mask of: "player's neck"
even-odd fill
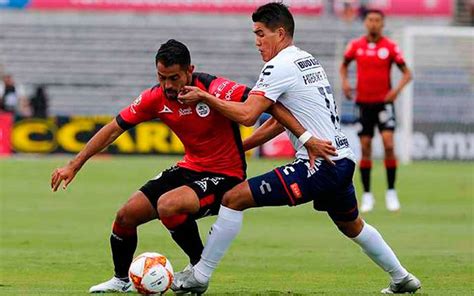
[[[291,46],[293,46],[293,40],[285,40],[287,41],[283,41],[278,47],[277,54],[281,52],[283,50]]]
[[[376,43],[382,38],[382,34],[370,34],[370,33],[366,35],[366,37],[367,41],[372,43]]]

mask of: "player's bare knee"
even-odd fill
[[[173,199],[166,196],[161,196],[158,200],[157,210],[158,210],[159,217],[169,217],[174,215],[177,214],[177,206]]]
[[[240,193],[236,190],[230,190],[224,194],[222,201],[222,205],[229,208],[236,210],[242,210],[244,209],[244,205],[240,197]]]
[[[335,223],[339,230],[345,235],[350,238],[353,238],[359,235],[363,227],[363,220],[359,218],[355,219],[357,220],[347,222],[345,221],[335,221]]]
[[[123,227],[135,227],[137,226],[135,221],[128,210],[126,205],[123,206],[123,207],[118,210],[116,214],[115,223]]]

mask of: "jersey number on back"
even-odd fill
[[[340,120],[337,111],[337,106],[334,99],[332,90],[330,86],[327,86],[323,87],[318,87],[319,93],[323,96],[325,100],[326,106],[329,110],[331,118],[332,123],[333,123],[336,130],[340,130]],[[332,101],[332,105],[331,107],[331,103]]]

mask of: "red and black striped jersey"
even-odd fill
[[[183,104],[176,100],[170,100],[164,94],[162,87],[158,85],[146,90],[127,107],[122,110],[116,118],[118,123],[124,130],[143,122],[158,118],[171,129],[183,143],[185,152],[184,158],[176,164],[181,167],[200,172],[210,172],[245,179],[246,175],[246,163],[238,124],[225,117],[202,102],[189,105]],[[238,84],[225,78],[218,77],[203,73],[193,73],[192,84],[223,100],[236,101],[244,101],[247,97],[250,89],[243,85]]]

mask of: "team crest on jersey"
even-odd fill
[[[379,49],[378,48],[377,55],[380,59],[385,59],[389,56],[389,52],[387,48],[383,47]]]
[[[208,105],[204,103],[201,102],[196,105],[196,111],[198,115],[198,116],[203,117],[207,117],[210,113],[210,109]]]

